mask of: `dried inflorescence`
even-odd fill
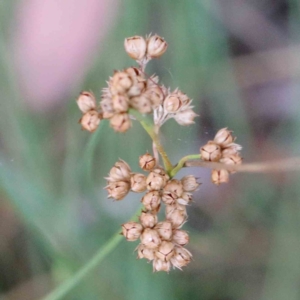
[[[191,261],[192,255],[185,247],[189,241],[189,234],[181,229],[187,220],[187,213],[186,206],[192,203],[192,193],[200,186],[196,178],[192,175],[185,176],[179,180],[174,178],[175,175],[188,159],[202,158],[206,162],[218,162],[227,165],[241,164],[242,159],[239,153],[241,146],[235,143],[235,138],[227,128],[219,130],[213,140],[200,148],[200,154],[183,157],[176,165],[172,165],[159,140],[159,129],[166,121],[172,118],[180,125],[191,125],[197,115],[193,110],[192,101],[188,96],[178,89],[172,90],[159,83],[159,79],[156,75],[148,76],[145,72],[145,66],[151,59],[160,57],[167,49],[167,43],[163,38],[157,35],[150,35],[145,38],[138,36],[126,38],[124,44],[125,50],[130,57],[137,61],[139,67],[131,67],[114,72],[107,82],[107,86],[102,89],[101,101],[98,106],[93,92],[82,92],[77,99],[78,106],[82,113],[82,117],[79,122],[84,130],[94,132],[99,125],[101,119],[107,119],[114,130],[118,132],[126,132],[132,125],[131,120],[137,118],[153,140],[153,156],[147,153],[139,157],[139,166],[146,174],[133,172],[128,164],[122,160],[117,161],[111,169],[107,178],[107,187],[108,197],[120,201],[131,191],[137,193],[144,193],[141,199],[143,209],[137,222],[130,221],[122,225],[122,234],[129,241],[141,240],[136,249],[138,259],[144,258],[152,262],[154,271],[169,271],[171,267],[180,269],[185,266]],[[229,181],[229,174],[234,172],[224,169],[212,170],[212,182],[218,185]],[[153,124],[147,126],[143,114],[153,114]],[[165,214],[165,220],[158,220],[158,214],[163,206]],[[163,160],[164,168],[159,163],[159,153]]]
[[[205,145],[200,148],[201,158],[205,161],[218,162],[223,163],[229,165],[237,165],[242,163],[242,158],[240,155],[241,145],[234,143],[236,138],[232,136],[232,132],[226,128],[222,128],[216,134],[213,141],[210,141]],[[217,185],[223,183],[227,183],[229,180],[229,174],[235,172],[224,169],[218,170],[212,170],[211,178],[213,183]]]
[[[157,35],[150,36],[145,39],[141,36],[137,36],[126,38],[124,43],[125,49],[129,56],[139,62],[140,68],[130,67],[123,70],[115,71],[112,77],[109,78],[107,87],[102,89],[101,101],[97,107],[95,96],[89,92],[82,92],[77,99],[77,103],[83,115],[79,122],[81,123],[83,129],[92,132],[96,131],[101,119],[108,119],[112,128],[118,132],[125,132],[132,126],[130,114],[130,109],[134,109],[143,114],[153,113],[155,125],[161,126],[167,119],[174,118],[179,125],[188,125],[192,124],[195,117],[197,116],[193,110],[191,104],[192,100],[185,94],[178,89],[172,91],[159,83],[159,79],[157,75],[148,76],[144,71],[146,65],[151,59],[160,57],[167,49],[167,43],[163,38]]]
[[[169,271],[172,266],[180,269],[185,266],[190,262],[192,255],[184,246],[189,242],[189,234],[181,228],[187,220],[187,215],[186,206],[192,202],[192,193],[200,186],[195,177],[191,175],[183,177],[181,180],[171,179],[167,173],[163,168],[156,166],[156,160],[148,152],[140,157],[139,164],[143,170],[150,172],[146,175],[138,173],[132,173],[127,163],[121,160],[117,162],[111,169],[107,178],[108,184],[106,188],[110,197],[119,200],[123,199],[130,190],[134,192],[146,192],[141,200],[144,207],[139,218],[139,222],[128,222],[122,225],[122,233],[128,241],[134,241],[140,239],[140,243],[136,249],[138,259],[144,258],[153,262],[153,271]],[[161,221],[158,220],[158,213],[161,208],[162,203],[165,207],[165,220]]]

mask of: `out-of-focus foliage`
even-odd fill
[[[82,90],[93,90],[99,99],[101,89],[113,71],[133,64],[123,49],[123,38],[137,34],[145,35],[151,32],[161,34],[169,44],[168,50],[161,59],[150,63],[147,72],[158,74],[164,84],[174,89],[178,87],[194,99],[195,109],[200,115],[194,126],[183,128],[171,120],[162,130],[162,141],[173,163],[183,156],[194,153],[222,127],[230,127],[238,138],[237,142],[243,145],[244,162],[263,161],[300,155],[299,54],[300,7],[296,0],[230,0],[152,1],[127,0],[114,3],[112,19],[104,34],[100,25],[94,37],[99,43],[92,44],[91,55],[86,58],[86,68],[63,93],[51,108],[35,109],[22,88],[26,79],[18,70],[22,57],[17,59],[15,46],[22,29],[17,26],[21,14],[19,7],[26,1],[3,1],[0,5],[0,127],[0,287],[1,299],[38,299],[68,278],[90,258],[133,213],[139,201],[138,197],[130,196],[119,202],[108,201],[103,189],[107,172],[118,158],[124,159],[138,171],[138,156],[152,149],[151,142],[138,123],[124,135],[114,133],[105,121],[93,135],[82,131],[77,123],[80,115],[75,102],[77,94]],[[299,173],[243,174],[232,175],[229,185],[216,187],[211,183],[208,170],[194,168],[182,170],[181,174],[193,173],[203,183],[196,195],[195,202],[189,209],[189,225],[184,228],[192,235],[189,247],[195,260],[182,272],[177,270],[168,274],[152,273],[151,266],[135,259],[135,243],[122,242],[100,265],[63,299],[197,299],[214,300],[283,299],[296,300],[300,298],[300,230]],[[70,56],[76,49],[60,49]],[[40,61],[33,61],[37,71]],[[61,13],[58,5],[57,14]]]

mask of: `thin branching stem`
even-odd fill
[[[190,160],[200,159],[201,158],[201,154],[191,154],[193,155],[188,155],[180,159],[180,160],[175,167],[171,170],[169,174],[171,178],[175,176],[178,172],[180,169],[184,167],[186,162]]]

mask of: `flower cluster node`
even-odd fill
[[[200,148],[200,151],[202,160],[207,161],[218,162],[229,165],[236,165],[242,163],[242,158],[239,152],[242,148],[239,144],[233,142],[237,139],[232,134],[232,132],[226,128],[222,128],[216,134],[213,141],[210,141],[205,145]],[[229,173],[234,173],[234,171],[230,171],[223,169],[219,170],[212,170],[211,178],[213,183],[217,185],[229,182]]]
[[[192,175],[184,176],[181,180],[170,178],[165,170],[160,167],[154,167],[156,164],[155,159],[148,153],[139,157],[139,163],[142,169],[149,172],[148,176],[140,173],[132,173],[131,169],[125,161],[121,160],[117,161],[111,169],[107,178],[108,184],[107,189],[109,198],[113,198],[117,200],[123,199],[130,190],[134,192],[146,192],[141,200],[144,207],[138,219],[138,222],[128,222],[122,225],[122,235],[129,241],[134,241],[140,238],[140,243],[136,249],[138,259],[144,258],[152,262],[154,271],[170,271],[172,266],[179,269],[188,264],[191,258],[190,252],[183,248],[189,241],[189,234],[181,228],[187,220],[187,214],[186,205],[190,204],[192,200],[192,192],[196,190],[199,186],[196,178]],[[161,208],[161,203],[165,204],[165,220],[159,221],[158,214]]]

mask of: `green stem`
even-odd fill
[[[60,285],[48,295],[41,300],[59,300],[72,290],[81,280],[97,267],[102,260],[109,254],[110,254],[113,249],[119,244],[123,237],[120,233],[119,229],[107,242],[104,246],[100,248],[96,254],[80,269],[70,278]],[[136,220],[136,215],[140,213],[141,208],[139,208],[137,212],[133,216],[130,220]]]
[[[177,164],[170,172],[170,174],[169,172],[171,178],[174,177],[181,168],[185,166],[184,165],[187,161],[195,159],[199,159],[201,158],[201,154],[191,154],[193,155],[189,155],[182,158],[180,160]]]
[[[154,124],[151,122],[145,117],[137,111],[133,109],[129,109],[129,113],[133,116],[140,122],[142,126],[149,135],[153,141],[156,147],[162,158],[164,165],[165,168],[168,173],[173,169],[173,167],[168,157],[168,156],[160,142],[159,138],[154,129]]]

